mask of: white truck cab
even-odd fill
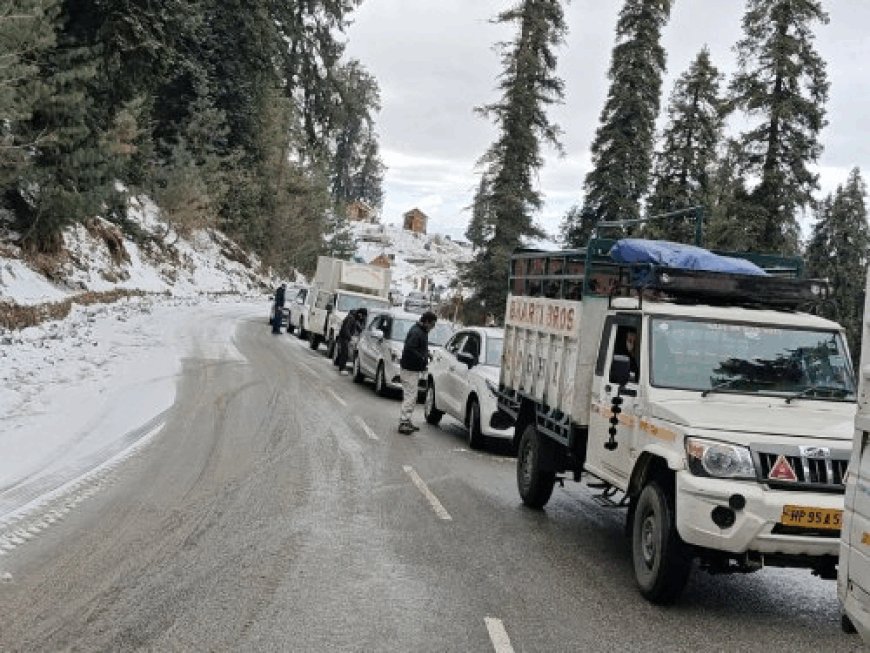
[[[848,632],[858,632],[866,644],[870,645],[870,387],[867,382],[870,377],[870,313],[870,270],[868,272],[865,301],[857,415],[855,419],[853,447],[846,484],[845,504],[838,574],[838,596],[843,614],[843,629]]]
[[[850,455],[856,388],[842,326],[797,309],[828,292],[826,284],[770,274],[762,276],[615,264],[607,255],[613,241],[592,241],[589,250],[517,254],[513,261],[498,406],[514,418],[518,485],[524,504],[544,507],[560,474],[588,475],[602,505],[626,508],[636,580],[643,596],[656,603],[675,601],[685,584],[694,558],[710,573],[749,572],[768,566],[805,567],[826,578],[836,577],[846,467]],[[766,258],[766,263],[780,275],[788,261]]]

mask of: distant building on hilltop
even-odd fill
[[[403,215],[403,229],[409,231],[416,233],[426,234],[427,230],[428,216],[416,207]]]
[[[346,206],[346,214],[349,221],[354,222],[377,223],[377,214],[375,208],[371,206],[362,200],[355,200]]]

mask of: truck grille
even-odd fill
[[[848,463],[848,452],[831,452],[826,456],[804,455],[796,448],[788,448],[788,450],[776,451],[753,451],[755,458],[760,482],[779,489],[820,489],[843,492],[845,488],[844,479]],[[780,455],[784,457],[793,470],[797,480],[791,481],[775,478],[770,478],[770,474]]]

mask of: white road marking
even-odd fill
[[[366,423],[362,418],[358,417],[356,420],[361,427],[369,438],[376,441],[380,439],[374,432]]]
[[[437,516],[443,520],[452,520],[452,518],[438,499],[431,491],[415,470],[410,466],[405,465],[403,469],[430,504]]]
[[[333,390],[331,388],[327,388],[327,392],[339,403],[343,406],[347,407],[347,403]]]
[[[509,638],[502,621],[496,618],[486,617],[485,622],[492,643],[496,653],[515,653]]]

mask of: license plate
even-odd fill
[[[840,530],[842,521],[842,510],[836,509],[824,509],[800,506],[786,505],[783,509],[781,520],[782,525],[827,530]]]

